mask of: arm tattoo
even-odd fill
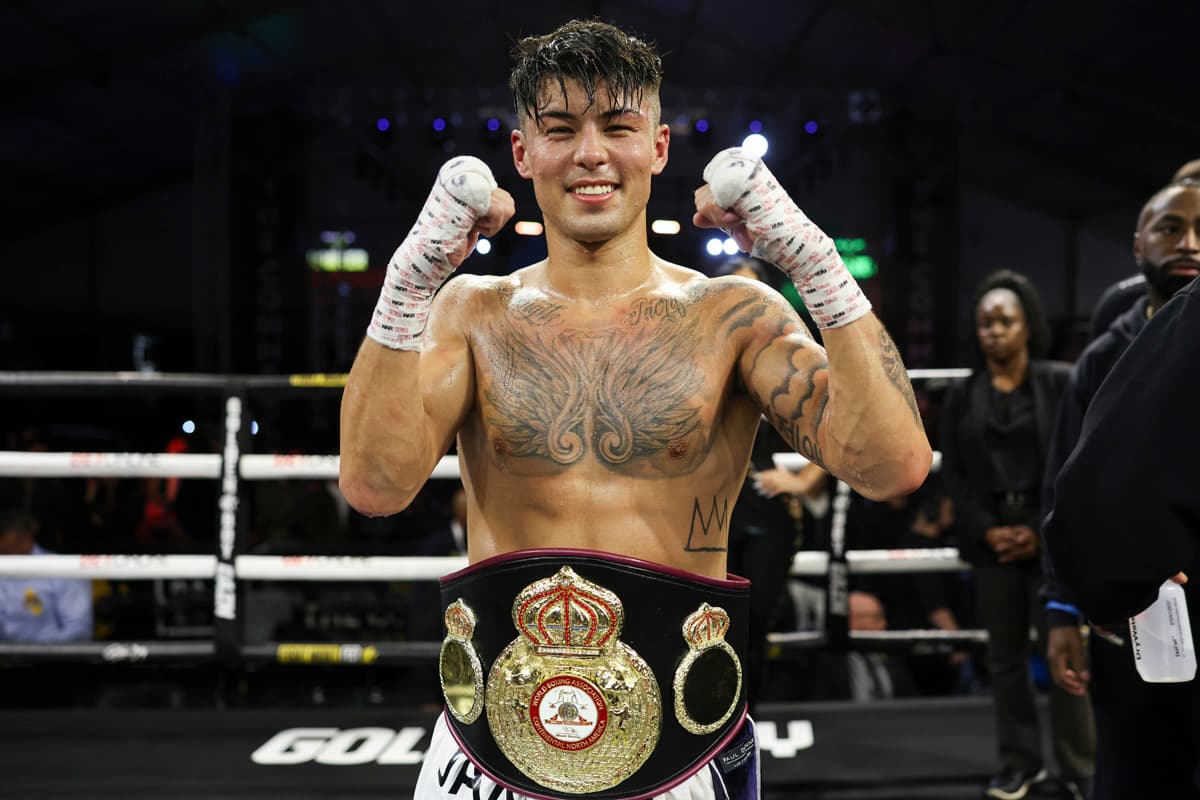
[[[727,529],[729,506],[729,499],[725,498],[722,505],[718,505],[718,498],[713,496],[710,509],[706,515],[702,509],[700,498],[695,498],[687,543],[684,549],[689,552],[725,552],[728,548],[715,542],[720,542],[719,534]],[[713,539],[708,538],[710,533],[714,534]]]
[[[918,406],[905,368],[897,348],[887,331],[881,327],[879,331],[879,336],[881,348],[882,362],[886,376],[901,394],[911,411],[918,428],[923,426]]]
[[[724,327],[724,336],[732,336],[738,329],[751,326],[765,315],[767,310],[767,303],[760,298],[751,297],[740,301],[719,317],[719,321]]]
[[[484,394],[491,407],[487,420],[504,438],[510,455],[542,459],[562,465],[573,464],[590,451],[606,466],[619,472],[632,459],[654,456],[668,451],[675,441],[687,436],[699,426],[699,406],[693,399],[704,383],[695,361],[696,321],[681,328],[673,325],[591,331],[567,330],[541,338],[534,330],[511,326],[492,329],[494,380]]]
[[[822,358],[813,363],[813,354],[804,343],[776,339],[755,354],[755,364],[772,347],[788,347],[784,361],[787,369],[782,372],[766,398],[755,398],[773,425],[792,448],[824,469],[825,461],[817,438],[828,399],[827,394],[817,394],[827,389],[828,361]],[[811,406],[811,425],[807,427],[804,421],[806,404]],[[796,367],[797,361],[810,364],[805,368]]]

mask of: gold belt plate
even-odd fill
[[[514,599],[512,617],[519,634],[497,657],[487,678],[484,703],[491,732],[502,753],[520,770],[537,784],[566,793],[587,793],[612,788],[628,778],[646,761],[659,741],[663,709],[659,686],[647,662],[619,638],[626,614],[618,595],[581,577],[569,567],[562,567],[554,576],[531,583]]]

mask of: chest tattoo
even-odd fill
[[[704,382],[694,358],[699,338],[695,321],[678,325],[628,326],[596,331],[568,330],[548,335],[517,324],[490,330],[489,359],[494,375],[484,392],[489,408],[486,421],[504,438],[508,455],[549,460],[561,465],[571,465],[590,452],[605,465],[616,469],[632,460],[668,453],[699,426],[699,404],[693,399]]]

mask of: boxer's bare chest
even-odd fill
[[[728,394],[732,359],[728,347],[714,340],[712,325],[705,319],[705,299],[660,293],[586,309],[542,297],[508,297],[500,310],[482,323],[473,345],[476,367],[476,411],[473,427],[479,448],[500,468],[555,472],[589,464],[629,476],[687,474],[703,461],[720,424],[722,408]]]

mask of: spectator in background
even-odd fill
[[[907,549],[955,546],[953,504],[943,490],[939,474],[933,473],[915,494],[884,501],[873,501],[856,494],[852,495],[846,523],[846,549]],[[855,583],[858,588],[878,596],[888,611],[889,627],[901,630],[917,629],[960,630],[964,607],[963,575],[941,572],[912,572],[861,576]],[[947,652],[918,647],[910,650],[906,659],[920,694],[942,695],[955,693],[969,681],[968,656],[965,651]]]
[[[812,700],[845,700],[865,702],[915,696],[915,685],[904,661],[884,652],[865,650],[856,650],[848,653],[819,653],[816,658],[816,669],[812,681]],[[888,629],[888,617],[884,605],[876,595],[855,589],[848,595],[848,626],[851,631],[883,631]]]
[[[1094,800],[1110,800],[1138,795],[1140,788],[1152,784],[1162,789],[1161,797],[1198,798],[1191,767],[1197,745],[1189,728],[1180,733],[1157,721],[1192,714],[1192,687],[1185,684],[1148,684],[1139,679],[1129,645],[1099,636],[1084,638],[1075,595],[1062,587],[1056,577],[1061,568],[1045,558],[1043,592],[1049,629],[1049,666],[1053,680],[1066,690],[1085,698],[1089,692],[1096,720],[1097,768],[1094,783]],[[1080,440],[1086,411],[1113,369],[1166,302],[1185,288],[1200,266],[1200,182],[1185,181],[1165,186],[1148,199],[1138,218],[1133,243],[1133,255],[1143,277],[1143,295],[1116,318],[1105,332],[1085,349],[1072,369],[1068,386],[1060,405],[1049,448],[1044,478],[1043,511],[1048,514],[1055,505],[1054,481]],[[1076,530],[1062,519],[1050,534],[1080,539],[1094,535],[1091,529]],[[1139,515],[1150,511],[1149,497],[1131,506]],[[1150,535],[1149,522],[1133,523],[1138,535]],[[1148,351],[1151,365],[1163,369],[1156,351]],[[1114,462],[1128,458],[1124,445]]]
[[[1194,586],[1200,571],[1200,462],[1196,461],[1200,440],[1195,422],[1197,398],[1200,393],[1200,280],[1194,279],[1159,310],[1118,359],[1090,402],[1076,445],[1054,481],[1054,507],[1046,522],[1047,542],[1058,577],[1090,620],[1112,625],[1108,630],[1124,630],[1124,620],[1152,605],[1167,578],[1183,583],[1194,643],[1200,628]],[[1141,778],[1138,784],[1123,781],[1114,793],[1097,781],[1097,798],[1135,797],[1192,798],[1198,797],[1200,722],[1197,712],[1200,689],[1196,679],[1179,683],[1143,684],[1140,690],[1129,683],[1131,698],[1108,694],[1112,709],[1097,703],[1098,720],[1111,714],[1116,727],[1112,751],[1101,750],[1113,764],[1111,772],[1124,779]],[[1194,202],[1171,228],[1194,254],[1200,247],[1200,203]],[[1135,655],[1128,647],[1122,654],[1131,671]]]
[[[0,640],[12,642],[58,642],[91,640],[93,623],[91,584],[88,580],[54,578],[22,578],[0,579]],[[46,555],[51,553],[35,543],[36,521],[25,512],[13,510],[0,511],[0,555]]]
[[[1054,413],[1067,381],[1069,365],[1041,359],[1049,345],[1049,330],[1036,289],[1025,276],[1006,270],[987,276],[979,288],[974,306],[977,343],[985,366],[948,391],[941,421],[942,472],[959,521],[961,556],[973,563],[979,611],[989,635],[988,662],[993,690],[996,733],[1002,767],[986,789],[986,796],[1003,800],[1018,800],[1046,778],[1040,730],[1029,671],[1030,629],[1036,625],[1038,649],[1044,654],[1046,638],[1045,618],[1038,595],[1041,582],[1039,493]],[[1086,698],[1074,696],[1055,684],[1049,694],[1055,756],[1064,781],[1085,782],[1092,776],[1095,744],[1091,711]]]
[[[1094,307],[1090,329],[1089,342],[1096,339],[1105,333],[1116,318],[1146,294],[1146,280],[1144,275],[1140,273],[1121,280],[1107,287]],[[1200,159],[1194,159],[1181,166],[1171,178],[1170,183],[1200,180]]]

